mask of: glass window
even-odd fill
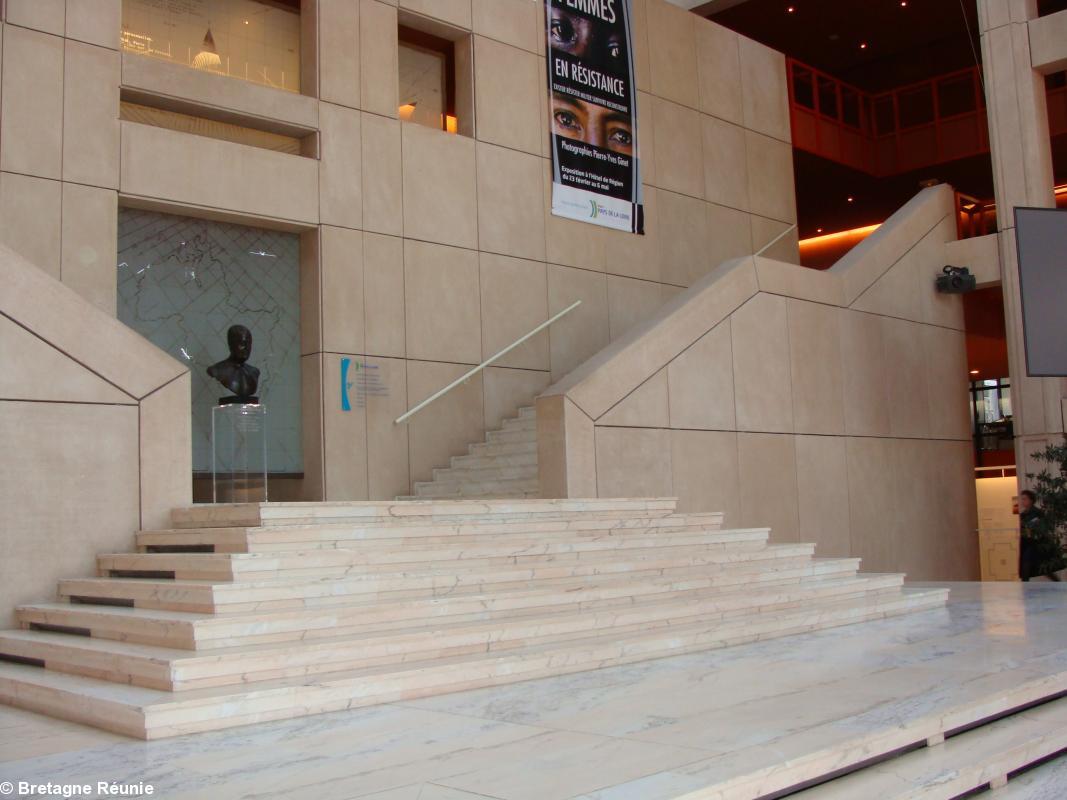
[[[842,121],[847,125],[857,128],[861,128],[861,115],[860,110],[861,106],[860,95],[857,91],[844,86],[841,86],[841,95]]]
[[[792,66],[794,100],[796,104],[805,108],[814,109],[815,105],[813,82],[814,76],[810,70],[794,63]]]
[[[939,113],[942,117],[958,115],[975,111],[976,95],[973,75],[969,73],[938,82],[938,95]]]
[[[253,332],[253,348],[249,362],[261,370],[258,394],[269,411],[268,468],[271,473],[299,473],[303,471],[300,426],[299,267],[299,236],[295,234],[120,207],[117,278],[119,319],[191,369],[192,387],[193,472],[211,472],[211,409],[227,391],[206,374],[207,367],[227,357],[226,331],[232,324],[243,324]]]
[[[238,78],[294,92],[300,90],[300,23],[298,0],[273,0],[267,3],[256,0],[123,0],[121,42],[124,51],[161,59],[211,73]]]
[[[818,76],[819,112],[825,116],[834,119],[839,119],[839,114],[837,92],[837,82],[829,78]]]
[[[896,129],[894,103],[892,95],[884,95],[873,99],[873,109],[876,132],[877,135],[884,135],[893,133]]]
[[[399,70],[399,106],[398,113],[401,120],[455,132],[457,124],[454,105],[454,46],[452,42],[423,32],[401,26],[399,32],[398,66]]]
[[[914,88],[900,91],[898,95],[898,100],[900,127],[904,129],[934,122],[933,96],[931,84],[924,84]]]

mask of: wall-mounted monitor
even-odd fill
[[[1067,376],[1067,209],[1031,208],[1015,208],[1015,216],[1027,371],[1030,376]]]

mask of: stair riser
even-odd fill
[[[403,680],[387,675],[378,679],[362,678],[355,684],[314,684],[299,692],[261,692],[223,706],[207,703],[196,706],[177,702],[172,710],[150,710],[145,723],[146,738],[154,739],[329,712],[450,693],[633,663],[800,633],[923,610],[924,606],[914,604],[872,609],[863,613],[824,619],[819,628],[800,624],[757,635],[747,634],[730,641],[711,642],[694,637],[693,641],[661,643],[659,648],[650,646],[639,652],[628,652],[617,646],[608,645],[562,659],[549,655],[523,664],[503,656],[485,665],[476,676],[469,665],[422,671]],[[56,699],[49,702],[49,709],[39,707],[35,709],[62,716],[63,703]],[[5,687],[0,683],[0,698]],[[936,603],[924,607],[938,607]]]
[[[486,434],[486,444],[531,444],[536,447],[537,441],[535,428],[527,430],[507,430],[491,431]]]
[[[471,469],[475,470],[500,466],[505,467],[512,467],[531,466],[536,470],[538,466],[538,461],[536,452],[518,453],[509,455],[485,456],[478,456],[466,455],[453,457],[450,466],[455,469]]]
[[[560,568],[510,571],[490,575],[462,574],[451,576],[387,576],[355,581],[333,580],[231,587],[223,585],[217,587],[156,583],[61,581],[60,597],[83,596],[133,601],[136,608],[225,614],[346,604],[353,602],[448,596],[454,594],[495,593],[531,588],[531,580],[540,588],[631,578],[635,580],[658,577],[699,576],[714,584],[725,585],[748,579],[754,574],[807,567],[812,563],[808,555],[780,555],[773,558],[730,564],[724,569],[688,563],[670,563],[638,562],[639,570],[630,562],[606,565],[576,565],[569,569]]]
[[[263,564],[235,562],[231,571],[208,565],[199,569],[190,566],[169,568],[168,554],[152,554],[124,566],[120,559],[108,559],[100,571],[103,576],[116,569],[124,572],[136,570],[174,572],[176,580],[252,580],[267,576],[288,577],[294,575],[332,575],[350,573],[366,574],[404,569],[431,568],[447,563],[457,569],[519,565],[552,564],[609,559],[616,557],[637,560],[673,558],[690,553],[700,555],[709,553],[752,552],[765,549],[763,540],[755,539],[721,542],[682,541],[674,542],[598,542],[554,547],[543,545],[493,549],[472,547],[469,551],[423,549],[406,551],[401,548],[379,553],[370,551],[324,550],[348,555],[347,564],[328,567],[298,568],[303,553],[295,550],[293,560],[279,564],[274,555]],[[158,566],[153,569],[144,562],[147,557],[158,559]]]
[[[519,465],[515,466],[497,465],[491,465],[486,467],[476,468],[454,466],[443,468],[437,468],[433,469],[434,483],[453,484],[464,482],[485,482],[505,480],[513,480],[536,481],[538,477],[537,465]]]
[[[637,636],[696,622],[713,625],[714,631],[701,632],[700,639],[711,646],[743,636],[755,636],[778,629],[780,622],[776,618],[762,619],[751,614],[758,608],[768,612],[804,607],[803,613],[818,618],[821,602],[854,599],[861,608],[895,600],[899,592],[862,592],[855,586],[839,595],[802,591],[778,595],[779,602],[757,603],[748,608],[722,608],[722,600],[596,612],[575,617],[482,623],[468,628],[383,635],[359,640],[333,642],[296,649],[282,647],[271,652],[200,657],[194,656],[167,664],[142,657],[90,650],[73,646],[0,637],[0,653],[44,660],[47,669],[167,691],[191,690],[312,675],[468,655],[481,652],[493,653],[531,646],[577,642],[592,636]]]
[[[305,577],[365,577],[386,576],[400,572],[431,569],[444,564],[457,575],[488,569],[503,569],[509,567],[527,567],[531,570],[530,579],[537,580],[545,570],[603,566],[612,570],[619,561],[635,564],[635,569],[648,569],[650,564],[685,562],[692,566],[730,563],[774,557],[775,550],[769,550],[760,542],[740,542],[691,545],[613,548],[555,553],[465,558],[455,551],[443,555],[436,552],[381,554],[372,562],[373,554],[361,554],[343,550],[320,550],[314,552],[338,556],[336,565],[303,566],[307,553],[295,553],[289,559],[271,557],[232,562],[228,571],[217,561],[226,557],[209,556],[204,567],[198,569],[189,558],[167,554],[100,557],[101,574],[106,577],[109,571],[120,570],[125,578],[135,571],[150,573],[174,573],[174,581],[203,580],[221,582],[233,582]],[[790,548],[800,553],[804,549]]]
[[[672,499],[650,498],[622,499],[600,498],[567,500],[485,501],[436,503],[363,502],[335,504],[290,504],[282,503],[266,505],[248,504],[191,507],[172,511],[172,527],[186,529],[233,527],[272,527],[293,525],[378,524],[400,521],[427,522],[497,521],[503,519],[538,519],[565,516],[609,515],[620,513],[647,513],[651,516],[672,513],[677,503]]]
[[[717,515],[617,516],[586,519],[560,519],[503,523],[414,525],[400,524],[389,526],[326,526],[268,529],[252,528],[176,531],[145,531],[136,535],[139,551],[154,546],[199,548],[210,545],[216,547],[216,552],[244,552],[249,547],[261,550],[325,547],[354,547],[363,544],[374,548],[394,544],[407,545],[422,540],[438,543],[459,540],[472,542],[492,538],[526,538],[540,541],[557,537],[636,533],[647,532],[655,534],[694,531],[719,531],[722,526],[722,514]]]
[[[706,577],[688,580],[620,581],[615,584],[552,592],[514,592],[509,594],[401,601],[374,605],[340,606],[257,615],[250,618],[225,617],[197,622],[162,621],[95,612],[95,607],[74,605],[61,610],[18,609],[17,616],[24,629],[34,623],[85,629],[98,638],[178,648],[205,650],[249,644],[262,644],[342,635],[342,632],[364,633],[439,620],[444,624],[551,612],[563,613],[631,605],[635,603],[702,599],[736,591],[736,583],[711,584]],[[738,577],[747,586],[789,588],[852,577],[856,571],[845,562]]]
[[[506,480],[473,481],[417,483],[415,487],[416,495],[420,497],[426,497],[457,494],[461,497],[497,496],[493,493],[510,493],[539,491],[539,485],[537,480],[525,479]]]

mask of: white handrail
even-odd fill
[[[457,386],[467,381],[473,376],[561,318],[579,306],[583,301],[578,300],[529,332],[522,337],[466,373],[448,385],[426,399],[396,419],[393,424],[400,424],[431,403],[443,396]]]

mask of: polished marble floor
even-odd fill
[[[164,798],[311,798],[321,800],[668,800],[757,768],[816,751],[862,753],[867,733],[892,727],[1031,682],[1067,675],[1067,584],[953,584],[948,608],[893,619],[704,653],[397,704],[146,743],[0,706],[0,781],[150,784]],[[1067,765],[1052,761],[989,797],[1061,797],[1039,792],[1067,774]]]

